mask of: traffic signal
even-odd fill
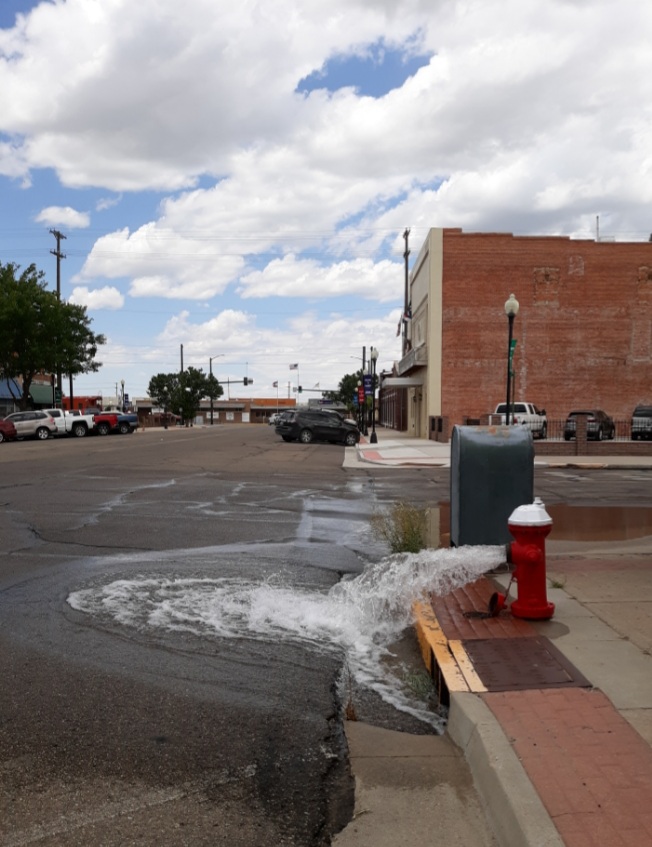
[[[246,386],[251,382],[253,382],[253,380],[251,380],[247,377],[244,377],[243,381],[243,385]]]
[[[299,394],[300,393],[303,391],[302,386],[299,385],[297,390],[298,390]]]

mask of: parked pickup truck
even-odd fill
[[[540,409],[533,403],[518,401],[510,405],[509,422],[528,428],[532,433],[533,437],[537,437],[543,439],[547,438],[547,419],[545,409]],[[500,403],[496,408],[493,418],[495,423],[495,416],[500,416],[500,423],[505,424],[505,419],[506,403]]]
[[[138,428],[138,419],[136,414],[126,414],[110,411],[112,412],[92,411],[94,422],[94,432],[99,435],[107,435],[111,433],[129,434]]]
[[[652,439],[652,406],[641,405],[636,407],[632,415],[631,428],[631,436],[632,440],[648,440]]]
[[[94,425],[93,415],[82,415],[78,413],[74,414],[57,408],[44,410],[55,420],[57,428],[57,435],[71,435],[77,437],[84,437],[93,431]]]

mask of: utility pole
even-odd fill
[[[57,292],[57,298],[61,300],[61,289],[60,266],[61,260],[66,258],[65,254],[62,254],[60,248],[60,243],[63,238],[64,241],[67,237],[57,230],[51,229],[48,231],[55,237],[58,249],[49,251],[57,258],[57,266],[56,264],[57,272],[56,278]]]
[[[61,240],[65,240],[66,236],[56,229],[50,229],[49,232],[55,237],[56,243],[56,250],[49,250],[56,258],[56,281],[57,299],[61,301],[61,276],[60,272],[61,260],[67,257],[62,253],[60,249]],[[57,388],[61,404],[62,402],[62,376],[61,363],[57,362]],[[70,401],[72,410],[72,374],[70,374],[71,393]]]
[[[410,232],[410,228],[406,228],[403,235],[405,242],[404,261],[405,265],[404,308],[404,312],[402,322],[402,352],[405,357],[407,350],[407,323],[406,318],[408,314],[409,304],[409,284],[408,261],[410,253],[408,246],[408,241]]]

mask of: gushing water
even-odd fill
[[[106,585],[74,592],[67,598],[70,607],[94,616],[107,617],[125,626],[145,631],[160,630],[188,632],[200,637],[219,638],[245,638],[268,641],[284,640],[302,644],[311,650],[343,653],[348,668],[357,684],[370,688],[396,707],[431,723],[438,720],[423,704],[412,702],[383,659],[390,655],[390,646],[412,622],[412,606],[426,591],[443,595],[475,579],[504,560],[504,547],[475,546],[421,551],[417,554],[398,554],[372,565],[356,578],[339,582],[327,592],[299,589],[273,577],[260,582],[235,578],[183,578],[147,577],[117,580]]]

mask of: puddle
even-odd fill
[[[580,506],[564,504],[546,505],[546,509],[553,522],[551,533],[549,537],[551,541],[606,542],[623,541],[652,536],[652,508],[633,506]],[[427,543],[433,547],[450,547],[450,503],[442,503],[437,506],[427,509]]]
[[[550,536],[551,540],[582,541],[621,541],[645,537],[652,534],[652,509],[647,507],[589,506],[571,506],[564,504],[546,506],[546,510],[554,522]]]

